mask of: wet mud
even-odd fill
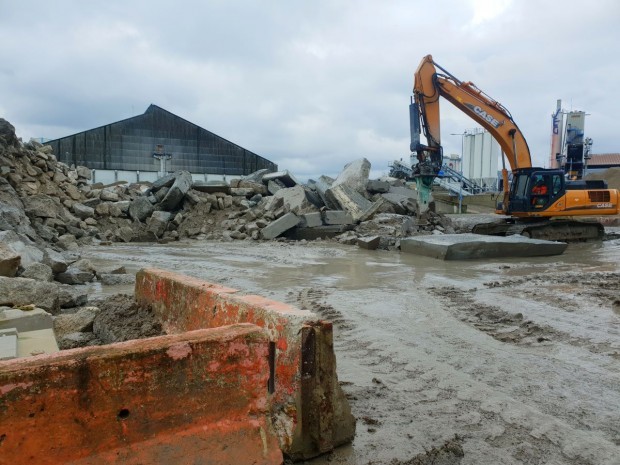
[[[620,453],[620,324],[619,300],[620,240],[590,244],[572,244],[560,257],[457,262],[446,262],[389,251],[367,251],[330,242],[304,244],[194,241],[180,244],[91,246],[83,254],[96,264],[123,264],[131,273],[146,265],[165,268],[304,307],[333,322],[339,378],[358,422],[356,441],[308,464],[572,464],[616,464]],[[99,295],[120,291],[118,287],[93,286],[92,292]]]

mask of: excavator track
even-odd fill
[[[601,240],[604,235],[604,227],[600,223],[572,220],[546,220],[548,221],[530,222],[509,222],[501,223],[479,224],[473,227],[472,232],[478,234],[505,236],[519,234],[529,238],[556,241],[569,242],[578,242],[590,240]]]

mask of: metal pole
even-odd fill
[[[460,167],[460,171],[459,192],[459,214],[463,213],[462,212],[462,195],[463,173],[464,151],[464,138],[466,133],[462,133],[461,135],[462,141]]]

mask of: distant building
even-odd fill
[[[463,145],[462,170],[463,176],[474,182],[480,186],[488,188],[495,188],[497,184],[498,161],[501,155],[500,147],[498,143],[489,132],[481,129],[466,130],[463,136]]]
[[[190,122],[152,103],[143,114],[72,135],[46,142],[51,145],[59,161],[72,165],[82,165],[94,170],[94,182],[108,183],[123,180],[131,182],[140,181],[152,181],[166,173],[181,170],[189,171],[195,179],[208,180],[245,175],[260,169],[277,170],[277,165],[267,159]]]
[[[609,153],[607,154],[591,154],[587,164],[588,171],[595,170],[601,170],[614,167],[620,167],[620,153]]]

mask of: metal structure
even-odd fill
[[[593,140],[588,137],[584,137],[585,119],[586,113],[583,111],[572,111],[568,112],[561,109],[561,100],[558,100],[556,111],[552,115],[552,125],[551,146],[550,167],[558,169],[562,169],[568,178],[574,180],[582,179],[586,174]]]
[[[47,142],[53,149],[59,160],[68,164],[82,165],[95,170],[111,170],[145,172],[157,172],[161,170],[161,161],[165,162],[165,171],[185,170],[195,174],[234,175],[245,175],[260,169],[278,170],[276,164],[252,152],[155,105],[151,104],[143,114],[69,136]],[[163,158],[158,153],[158,146],[165,147]]]
[[[477,185],[490,190],[497,188],[497,179],[498,163],[500,155],[500,146],[490,133],[481,129],[466,130],[463,136],[463,156],[462,173],[464,177],[470,180]]]

